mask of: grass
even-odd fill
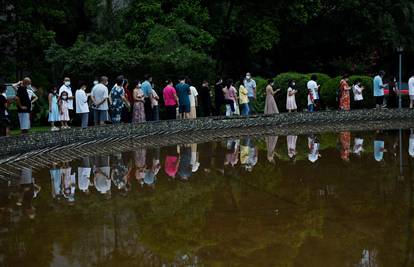
[[[50,131],[50,126],[41,126],[39,127],[35,127],[31,128],[29,133],[44,132]],[[10,135],[13,136],[17,136],[21,134],[19,133],[21,133],[19,129],[13,129],[12,131],[11,129]]]

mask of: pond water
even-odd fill
[[[1,188],[0,211],[0,266],[365,266],[413,266],[414,195],[413,178],[414,134],[411,130],[352,133],[348,132],[319,135],[229,139],[212,143],[145,149],[110,155],[101,155],[53,165],[46,169],[33,169],[29,166],[22,166],[20,185]]]

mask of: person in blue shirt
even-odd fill
[[[146,121],[152,121],[153,119],[153,108],[151,104],[152,92],[152,76],[148,74],[146,75],[145,76],[145,81],[141,84],[141,88],[144,94],[144,105]]]
[[[384,88],[388,87],[386,86],[388,85],[383,84],[383,79],[385,75],[385,73],[384,71],[380,71],[377,76],[376,75],[373,81],[373,86],[374,96],[376,103],[376,108],[380,108],[385,107],[384,104]]]
[[[185,119],[189,118],[190,110],[190,99],[189,95],[191,94],[190,87],[186,82],[186,78],[181,76],[179,84],[176,87],[177,94],[179,101],[179,111],[181,119]]]

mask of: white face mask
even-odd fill
[[[71,82],[70,84],[70,81],[66,81],[64,82],[65,86],[68,86],[66,87],[70,86]]]
[[[249,80],[251,79],[251,76],[246,76],[246,79]]]
[[[65,95],[63,96],[62,97],[63,100],[67,100],[68,97]]]
[[[95,85],[99,84],[98,83],[98,81],[96,80],[92,83]]]
[[[295,86],[297,84],[293,83],[292,82],[292,86]]]

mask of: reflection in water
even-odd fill
[[[50,265],[87,266],[124,266],[219,265],[286,266],[413,266],[412,242],[413,202],[411,160],[414,154],[414,133],[406,131],[403,136],[404,158],[398,159],[395,131],[373,133],[349,133],[300,136],[228,139],[223,142],[184,145],[162,148],[141,148],[134,151],[109,155],[101,155],[53,165],[47,170],[33,171],[29,168],[22,168],[19,187],[1,188],[0,207],[0,266]],[[399,160],[405,160],[404,179],[395,181],[399,171]]]

